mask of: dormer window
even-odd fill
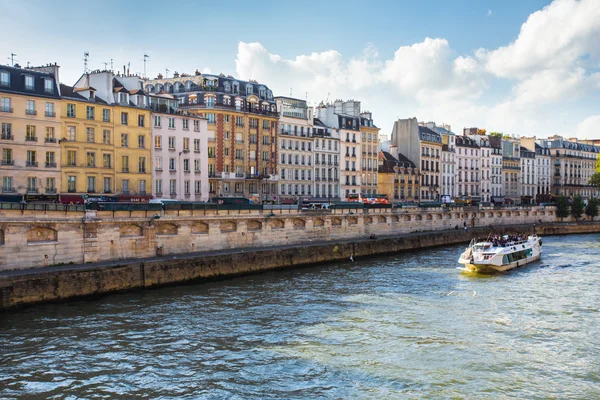
[[[226,81],[225,83],[224,81],[224,91],[227,93],[231,92],[230,91],[230,83]]]
[[[34,78],[31,76],[25,76],[25,88],[28,90],[34,90],[35,88]]]
[[[54,91],[54,81],[53,83],[51,79],[44,79],[44,92],[49,93],[53,93]]]
[[[246,95],[249,95],[253,93],[253,88],[251,84],[247,84],[246,87]]]
[[[233,94],[239,94],[239,83],[235,82],[233,84]]]
[[[272,100],[273,97],[272,92],[271,90],[267,90],[267,98],[270,100]]]
[[[0,86],[10,86],[10,75],[8,72],[0,71]]]
[[[259,90],[259,94],[260,98],[264,99],[266,96],[266,91],[264,87],[260,87]]]

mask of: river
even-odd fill
[[[461,275],[456,261],[464,246],[455,246],[293,270],[277,271],[229,280],[106,296],[98,299],[37,306],[0,314],[0,398],[66,398],[313,399],[317,398],[400,399],[408,398],[429,399],[567,398],[600,399],[600,234],[545,237],[542,261],[496,276]]]

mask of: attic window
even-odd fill
[[[0,85],[3,86],[9,86],[10,84],[10,74],[7,72],[2,71],[1,73],[0,71]]]
[[[53,81],[49,79],[45,79],[44,82],[44,88],[45,92],[49,93],[53,93],[54,92],[54,88]]]
[[[25,76],[25,88],[28,90],[34,90],[35,88],[34,78],[31,76]]]

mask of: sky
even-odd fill
[[[146,74],[152,78],[165,71],[222,73],[244,79],[255,79],[271,88],[274,94],[308,99],[310,106],[337,99],[361,101],[362,110],[372,111],[374,121],[383,134],[390,134],[395,119],[416,117],[421,121],[450,124],[454,132],[460,133],[463,127],[477,127],[519,136],[545,137],[558,134],[568,137],[600,138],[600,0],[513,0],[487,0],[319,1],[288,2],[264,0],[253,2],[223,0],[219,2],[132,0],[126,1],[0,0],[0,64],[9,64],[11,52],[20,65],[40,65],[56,61],[61,67],[59,80],[72,86],[84,70],[83,53],[89,52],[88,68],[102,69],[112,61],[116,71],[129,63],[131,72],[144,74],[143,55],[147,54]]]

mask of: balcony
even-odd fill
[[[2,107],[0,110],[1,112],[12,113],[13,113],[13,108],[7,107]]]
[[[57,139],[54,137],[46,137],[45,139],[45,143],[57,143]]]
[[[38,140],[38,138],[34,136],[26,136],[25,141],[37,142]]]
[[[0,137],[0,139],[5,140],[14,140],[14,136],[10,134],[2,134]]]
[[[38,189],[37,188],[33,188],[29,187],[26,189],[27,193],[37,194],[38,193]]]
[[[35,110],[26,109],[26,115],[37,115],[37,111]]]
[[[13,187],[2,187],[2,192],[5,193],[15,193],[16,191],[17,190]]]
[[[125,173],[129,173],[129,168],[122,168],[122,171],[120,172]]]
[[[57,163],[55,162],[46,162],[45,165],[46,168],[55,168],[57,167]]]
[[[57,113],[53,112],[46,111],[45,114],[46,117],[54,117],[57,115],[55,114]]]
[[[38,167],[38,162],[30,161],[26,161],[26,167]]]

